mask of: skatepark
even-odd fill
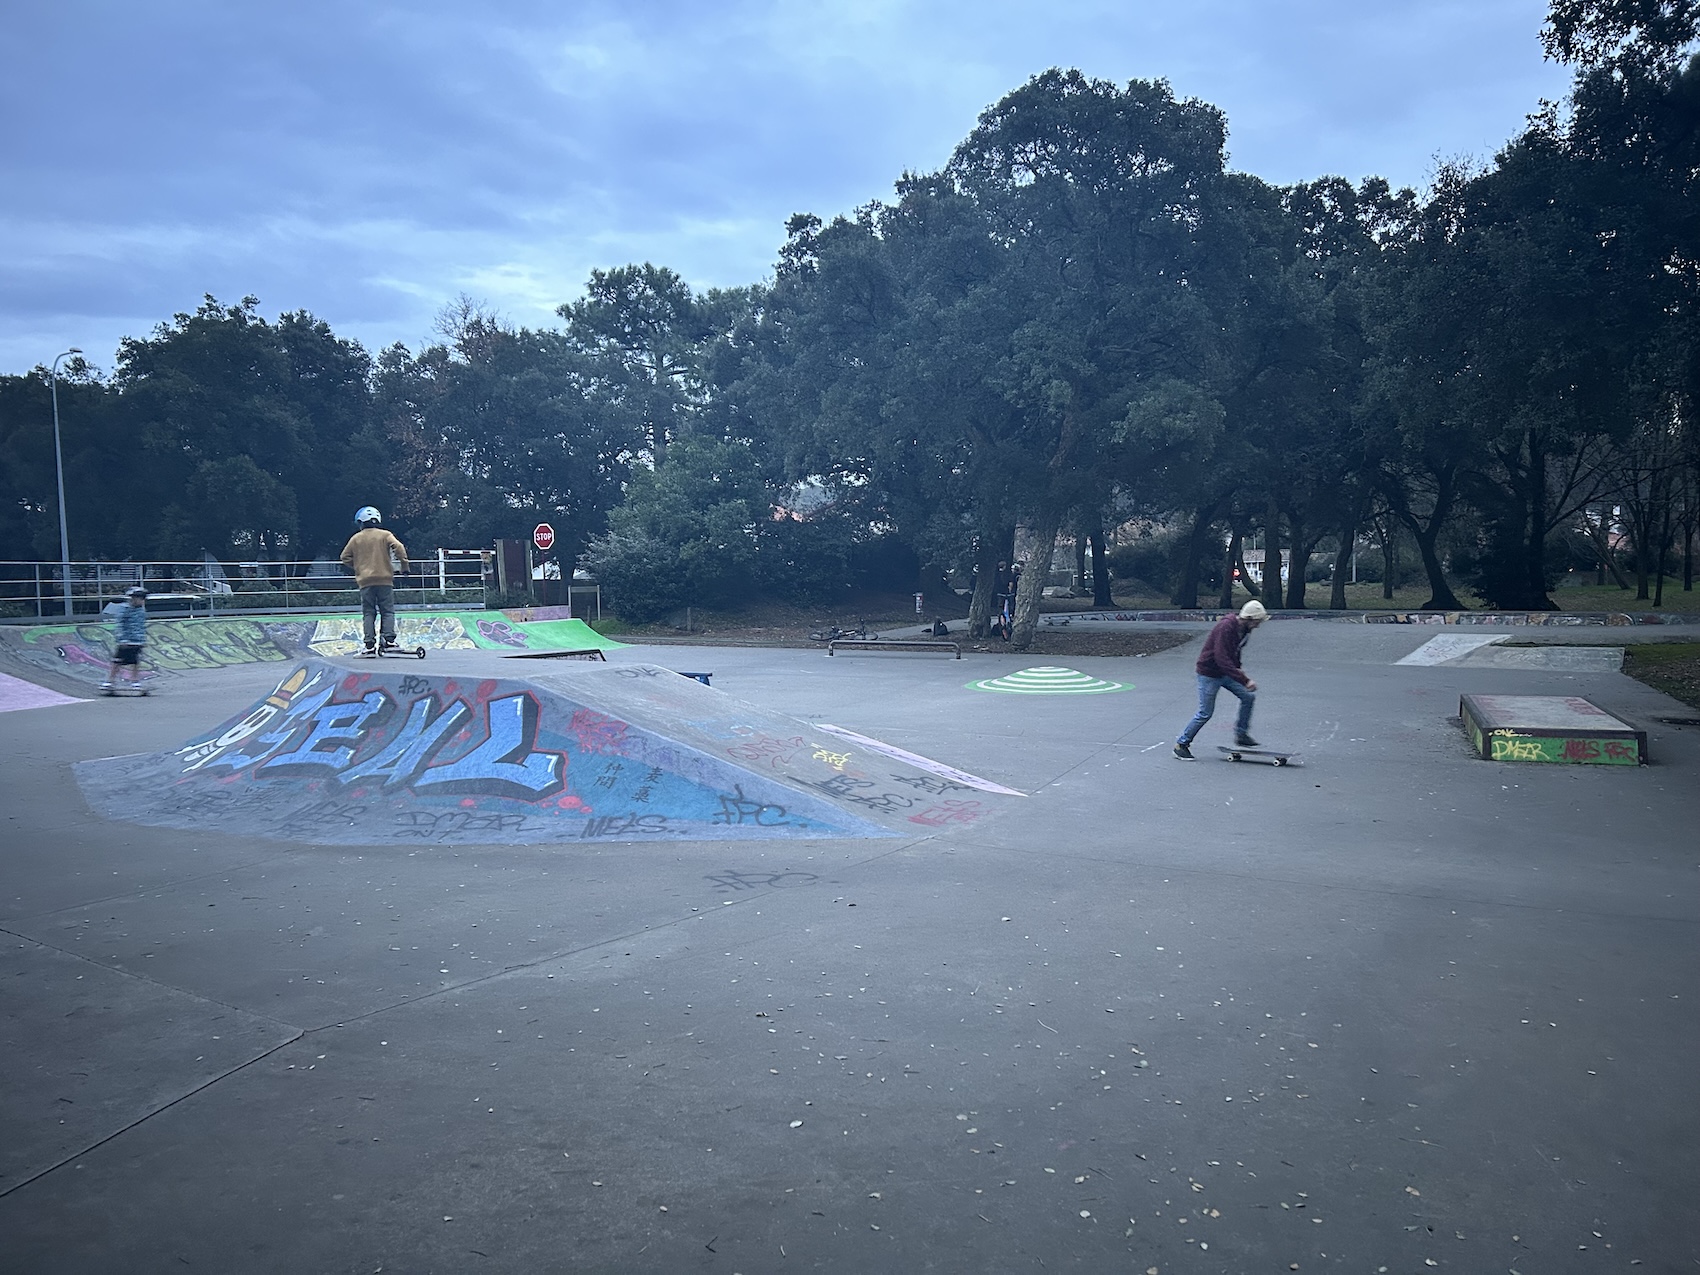
[[[1248,643],[1259,738],[1299,754],[1293,767],[1238,765],[1219,757],[1233,714],[1225,703],[1182,763],[1169,745],[1194,708],[1192,662],[1207,623],[1172,621],[1186,643],[1143,659],[643,646],[472,614],[436,623],[426,659],[361,661],[324,620],[185,641],[148,698],[92,698],[96,636],[62,632],[3,648],[17,711],[0,711],[6,804],[0,1198],[0,1271],[1386,1271],[1692,1270],[1700,1261],[1700,892],[1696,888],[1700,737],[1693,711],[1621,674],[1608,634],[1569,629],[1534,647],[1504,645],[1502,632],[1284,619]],[[1645,765],[1486,760],[1459,716],[1463,696],[1581,701],[1645,737]]]

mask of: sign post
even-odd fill
[[[556,537],[554,529],[549,523],[540,523],[534,528],[533,542],[539,552],[546,554],[554,545]],[[537,592],[543,605],[550,605],[552,601],[549,586],[547,565],[540,570]]]

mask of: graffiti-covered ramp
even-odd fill
[[[525,681],[353,669],[325,660],[306,660],[284,675],[270,694],[176,750],[79,763],[76,777],[92,807],[107,817],[151,825],[322,843],[542,844],[586,840],[646,841],[805,837],[880,837],[976,821],[994,798],[967,776],[884,754],[649,665],[587,665]]]
[[[349,655],[362,649],[362,618],[357,612],[320,615],[222,617],[150,620],[144,662],[152,674],[170,676],[197,670],[258,663],[285,663],[304,658]],[[540,654],[573,650],[617,648],[622,645],[595,632],[581,620],[553,619],[526,622],[503,612],[401,612],[396,619],[400,646],[438,651],[490,650],[509,654]],[[0,625],[0,659],[21,666],[20,671],[43,672],[91,685],[107,677],[116,633],[111,623],[92,620],[73,624],[42,625],[20,628]]]

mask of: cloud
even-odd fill
[[[937,168],[987,105],[1051,64],[1109,79],[1160,78],[1227,111],[1233,164],[1280,183],[1331,173],[1420,184],[1437,154],[1491,154],[1565,77],[1541,61],[1535,37],[1545,8],[1532,0],[1477,3],[1205,0],[1202,4],[926,0],[553,3],[251,6],[206,1],[130,7],[74,0],[8,14],[16,47],[36,50],[0,80],[0,228],[10,248],[0,267],[0,368],[23,369],[72,343],[103,351],[212,292],[229,301],[254,292],[268,312],[306,307],[372,347],[427,337],[436,308],[465,291],[521,323],[549,324],[554,306],[577,295],[591,268],[647,259],[672,266],[698,286],[747,284],[768,274],[790,212],[833,214],[886,195],[902,171]]]

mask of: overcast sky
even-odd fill
[[[1279,184],[1331,174],[1424,186],[1438,157],[1489,159],[1543,98],[1561,98],[1569,77],[1540,56],[1543,0],[959,0],[649,0],[398,4],[267,0],[15,0],[4,7],[0,117],[0,372],[21,372],[75,344],[108,369],[121,336],[144,334],[209,291],[227,303],[253,293],[267,316],[304,307],[374,351],[397,340],[418,348],[442,306],[463,292],[525,326],[553,325],[555,306],[579,295],[590,269],[648,260],[675,268],[695,286],[738,285],[768,277],[790,213],[836,214],[888,195],[900,173],[938,168],[985,107],[1050,65],[1116,81],[1156,77],[1227,112],[1231,166]]]

